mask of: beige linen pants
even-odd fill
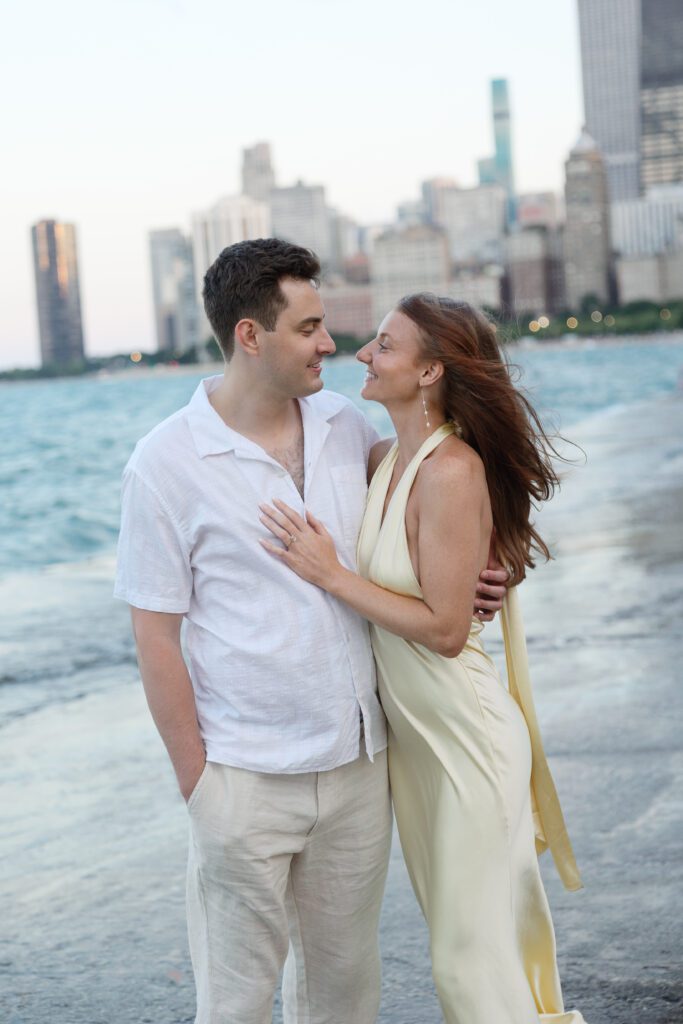
[[[371,763],[365,754],[350,764],[325,772],[286,775],[253,772],[209,762],[189,800],[190,836],[187,894],[188,928],[197,992],[197,1024],[270,1024],[278,976],[286,960],[283,984],[284,1021],[288,1024],[374,1024],[379,1010],[380,982],[378,924],[391,842],[391,815],[385,751]]]

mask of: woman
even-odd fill
[[[371,452],[368,502],[358,545],[359,576],[339,564],[331,537],[312,514],[306,522],[284,504],[263,508],[262,520],[285,547],[263,544],[297,573],[341,599],[371,621],[381,700],[390,725],[389,765],[396,820],[411,881],[429,927],[433,974],[447,1024],[580,1024],[579,1012],[564,1012],[556,964],[553,928],[537,862],[537,847],[548,843],[567,888],[579,888],[581,884],[538,733],[527,676],[526,652],[513,588],[508,594],[502,616],[510,690],[506,690],[479,639],[482,624],[470,617],[477,580],[491,550],[509,567],[512,585],[522,581],[535,549],[548,557],[548,549],[530,521],[531,500],[548,499],[557,483],[546,438],[531,406],[513,387],[498,349],[493,326],[469,305],[423,293],[407,297],[384,319],[377,337],[357,354],[368,370],[361,396],[385,405],[396,429],[396,443],[380,442]]]

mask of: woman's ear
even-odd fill
[[[442,363],[438,361],[434,361],[426,367],[421,376],[423,386],[428,386],[436,383],[444,376],[444,368]]]

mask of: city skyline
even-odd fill
[[[150,230],[178,227],[189,232],[192,212],[240,190],[241,150],[265,138],[273,145],[278,185],[293,185],[298,179],[325,186],[330,204],[362,223],[393,220],[396,205],[417,196],[420,182],[440,174],[456,178],[463,187],[476,184],[477,159],[493,150],[490,111],[490,79],[508,78],[514,123],[515,165],[518,191],[562,190],[563,162],[581,127],[577,17],[574,0],[562,0],[550,10],[537,0],[517,5],[514,13],[500,1],[482,13],[431,0],[420,11],[420,21],[407,25],[383,2],[369,11],[356,2],[304,3],[288,14],[269,2],[259,13],[227,12],[214,2],[190,9],[182,2],[123,5],[120,21],[72,0],[58,12],[45,4],[39,39],[33,35],[36,13],[16,12],[12,17],[19,38],[6,43],[6,94],[29,60],[32,72],[9,114],[4,134],[11,155],[3,198],[4,236],[0,362],[3,366],[36,364],[38,351],[28,225],[51,215],[78,224],[85,328],[91,355],[154,346],[154,327],[147,242]]]

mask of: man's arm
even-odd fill
[[[204,768],[206,756],[198,725],[192,684],[182,653],[180,634],[183,615],[151,611],[130,607],[140,671],[148,704],[154,721],[171,759],[182,795],[187,802]]]

